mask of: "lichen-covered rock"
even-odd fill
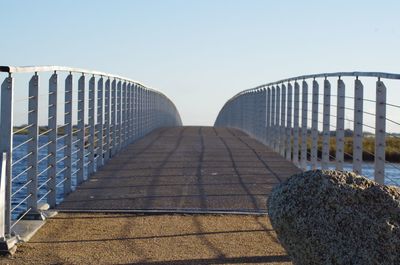
[[[348,172],[329,170],[316,170],[295,175],[274,188],[268,200],[268,211],[272,224],[278,235],[279,240],[292,258],[295,264],[363,264],[400,264],[400,191],[399,187],[380,185],[364,177]]]

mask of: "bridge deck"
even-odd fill
[[[294,165],[243,133],[237,130],[231,129],[207,127],[178,127],[158,130],[136,143],[129,146],[112,159],[105,166],[65,199],[63,203],[59,206],[59,210],[84,210],[119,211],[124,212],[132,210],[211,211],[219,210],[224,211],[239,211],[266,212],[266,198],[274,185],[291,175],[300,171]]]
[[[254,140],[237,130],[207,127],[185,127],[162,129],[154,132],[128,147],[65,199],[59,207],[60,211],[75,210],[88,211],[97,209],[100,213],[62,213],[50,219],[29,242],[21,245],[12,259],[0,258],[0,264],[136,264],[140,265],[211,264],[292,264],[290,259],[278,241],[267,216],[263,215],[177,214],[147,215],[130,214],[123,211],[146,209],[171,209],[207,211],[218,210],[264,212],[266,208],[266,198],[274,185],[299,170],[296,167]],[[116,209],[119,213],[101,213]]]

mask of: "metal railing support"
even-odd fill
[[[308,120],[308,86],[307,82],[303,80],[302,85],[302,113],[301,134],[301,161],[300,163],[303,170],[307,169],[307,160],[308,162],[307,156],[308,158],[307,149],[308,129],[308,124],[307,126]]]
[[[31,195],[27,201],[27,209],[31,209],[33,212],[37,212],[37,207],[38,193],[37,189],[38,185],[38,151],[38,136],[39,132],[38,115],[38,101],[39,81],[39,77],[36,73],[29,82],[29,89],[28,112],[28,125],[29,125],[27,138],[32,140],[27,144],[27,152],[32,154],[28,157],[27,164],[28,168],[30,168],[27,174],[27,180],[29,184],[27,188],[27,193]]]
[[[286,116],[287,114],[286,121],[286,149],[285,151],[287,160],[292,160],[292,102],[293,90],[292,86],[289,82],[288,84],[287,91],[287,109]]]
[[[78,84],[78,120],[77,127],[78,131],[77,135],[78,141],[78,160],[77,167],[78,165],[77,180],[77,185],[81,184],[85,179],[86,168],[85,165],[85,140],[86,134],[85,125],[86,107],[85,84],[85,77],[82,73],[82,75],[79,79]]]
[[[88,106],[88,120],[89,124],[88,147],[88,153],[89,151],[88,158],[87,166],[88,170],[88,177],[95,172],[95,130],[95,88],[95,78],[96,77],[92,76],[89,81],[89,85]]]
[[[359,174],[363,173],[362,172],[362,157],[363,149],[362,144],[363,128],[363,85],[359,79],[357,78],[355,81],[354,104],[354,118],[353,141],[353,171]]]
[[[376,103],[375,134],[375,181],[381,184],[384,184],[385,174],[385,162],[386,130],[386,87],[382,81],[378,80],[376,83]]]
[[[110,125],[111,107],[111,82],[109,78],[108,78],[105,83],[105,99],[104,106],[105,110],[104,117],[105,132],[106,136],[105,143],[105,149],[104,162],[108,161],[111,157],[111,137],[110,133],[111,133]]]
[[[337,110],[336,117],[337,115],[336,122],[336,153],[335,157],[336,163],[336,169],[339,170],[343,170],[344,158],[344,141],[345,107],[345,85],[343,81],[339,78],[338,80],[337,89]]]
[[[58,133],[57,124],[57,99],[58,77],[56,72],[51,77],[49,81],[49,90],[48,127],[50,131],[48,135],[48,140],[50,144],[48,146],[48,154],[51,154],[48,159],[48,166],[49,168],[47,177],[48,181],[47,188],[49,192],[47,196],[47,201],[50,207],[55,207],[56,203],[56,186],[57,164],[57,137]]]
[[[319,90],[319,86],[318,82],[315,79],[313,82],[312,107],[312,118],[311,139],[311,165],[312,169],[316,169],[317,167],[318,155],[318,137],[319,139],[318,130],[318,118]]]
[[[68,194],[72,191],[72,153],[73,148],[72,144],[73,140],[73,122],[72,118],[73,106],[73,77],[70,73],[65,80],[65,99],[64,114],[65,130],[64,132],[67,136],[64,141],[66,147],[64,150],[64,155],[66,158],[64,164],[66,168],[64,175],[65,180],[64,185],[64,196]]]
[[[330,83],[326,78],[324,81],[323,108],[323,123],[322,156],[322,169],[327,169],[329,168],[330,154],[330,123],[331,93],[331,87]]]
[[[294,105],[293,118],[294,116],[293,125],[293,162],[297,165],[299,165],[299,127],[300,107],[300,89],[299,85],[297,81],[295,81],[294,88]]]

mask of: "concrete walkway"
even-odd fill
[[[184,127],[158,130],[128,147],[65,199],[59,207],[60,214],[49,220],[30,242],[20,245],[14,258],[0,258],[0,264],[206,264],[291,264],[290,260],[279,243],[266,215],[266,200],[272,188],[280,181],[299,171],[295,166],[253,139],[236,130],[210,127]],[[247,215],[232,215],[227,212],[250,213]],[[157,209],[159,214],[148,213]]]
[[[82,185],[59,206],[59,210],[98,210],[105,211],[109,210],[125,212],[131,210],[185,210],[208,211],[212,210],[266,212],[266,199],[273,186],[281,180],[286,178],[299,171],[293,164],[238,130],[208,127],[181,127],[157,130],[138,142],[129,146],[112,159],[98,172]]]

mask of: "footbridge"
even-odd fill
[[[216,118],[214,127],[183,126],[177,108],[169,98],[157,90],[128,78],[96,71],[58,66],[30,67],[1,66],[0,71],[4,76],[1,91],[0,149],[2,153],[0,193],[0,239],[3,252],[11,252],[20,241],[27,241],[36,230],[49,221],[30,242],[22,245],[23,254],[5,262],[44,263],[60,262],[164,264],[273,263],[291,263],[277,241],[267,217],[266,201],[272,188],[292,175],[308,169],[333,168],[364,174],[382,184],[399,185],[399,145],[400,108],[393,90],[399,83],[400,75],[380,72],[346,72],[315,74],[295,77],[266,84],[240,92],[227,101]],[[112,247],[106,242],[114,242],[130,253],[124,258],[110,254]],[[80,247],[83,253],[73,255],[63,248]],[[197,241],[165,241],[179,237],[195,237]],[[271,247],[257,247],[258,242],[267,242]],[[179,229],[180,235],[168,233],[169,229]],[[111,239],[97,235],[114,235]],[[94,242],[102,242],[95,247],[89,245]],[[228,245],[223,238],[233,240]]]

